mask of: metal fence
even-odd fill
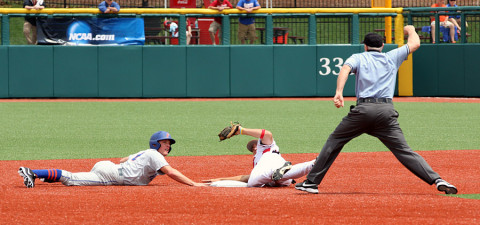
[[[384,20],[384,16],[371,16],[359,15],[358,32],[353,31],[352,18],[353,14],[349,13],[337,14],[332,13],[330,14],[319,14],[315,16],[316,36],[315,40],[316,44],[349,44],[353,43],[354,33],[358,35],[357,40],[361,39],[366,33],[376,31],[382,33],[381,29],[385,27]],[[291,14],[285,15],[278,14],[273,16],[274,38],[274,44],[287,44],[291,45],[300,44],[309,44],[309,15],[298,15],[292,16]],[[164,29],[163,22],[166,19],[179,21],[179,16],[147,16],[145,19],[145,34],[153,39],[163,39],[160,41],[148,41],[147,37],[145,45],[154,45],[171,44],[167,37],[171,35]],[[9,17],[9,34],[10,45],[27,45],[26,41],[22,31],[24,18],[20,15],[14,15]],[[260,45],[266,44],[266,21],[265,16],[256,16],[255,21],[257,29],[256,34],[257,38],[253,44]],[[238,45],[242,43],[238,38],[238,15],[230,15],[230,45]],[[206,29],[204,25],[199,32],[203,32],[202,39],[206,38],[209,42],[202,41],[202,44],[212,44],[208,35],[208,24]],[[211,17],[204,16],[202,17],[197,17],[197,19],[211,19]],[[281,29],[278,33],[275,29]],[[196,17],[189,17],[190,19]]]
[[[316,44],[348,44],[352,43],[352,17],[345,15],[328,15],[320,16],[316,16],[316,23],[317,31]],[[309,44],[308,33],[308,17],[276,17],[273,19],[274,27],[280,27],[288,29],[288,35],[285,40],[278,43],[294,44]],[[379,16],[375,17],[369,16],[360,16],[359,39],[369,32],[376,32],[383,35],[385,31],[385,17]],[[22,32],[23,28],[23,17],[10,17],[10,45],[23,45],[27,44]],[[480,43],[480,15],[465,15],[468,25],[466,32],[467,37],[466,42],[471,43]],[[423,32],[421,28],[430,25],[430,16],[412,16],[412,24],[419,29],[418,32],[422,43],[432,43],[430,32]],[[240,44],[238,37],[238,18],[233,16],[230,19],[230,44],[235,45]],[[265,43],[265,36],[262,36],[262,31],[257,31],[257,40],[253,43],[260,45]],[[158,17],[159,22],[155,24],[145,25],[151,28],[156,28],[163,29],[163,17]],[[256,22],[257,28],[265,28],[265,17],[257,17]],[[154,35],[165,36],[169,34],[156,32]],[[146,45],[164,44],[166,43],[151,43],[147,42]],[[404,24],[408,24],[408,19],[405,18]]]
[[[376,15],[371,17],[367,14],[359,14],[358,32],[354,32],[352,24],[352,14],[334,14],[318,14],[315,16],[316,28],[316,44],[351,44],[353,38],[361,39],[367,32],[376,32],[380,34],[385,34],[385,16]],[[289,14],[285,15],[273,15],[273,26],[288,31],[288,37],[287,35],[274,43],[297,44],[309,44],[309,16]],[[436,14],[431,12],[432,8],[424,8],[423,11],[411,12],[406,8],[404,11],[404,24],[412,24],[416,27],[422,43],[432,43],[431,34],[423,29],[430,27],[430,17]],[[471,9],[462,11],[468,24],[465,30],[465,42],[470,43],[480,43],[480,11],[480,7],[462,7]],[[22,30],[24,19],[22,15],[14,15],[10,17],[9,39],[11,45],[24,45],[26,42]],[[230,44],[234,45],[242,43],[238,39],[238,15],[230,14]],[[256,15],[256,27],[260,28],[257,32],[258,39],[253,43],[260,45],[266,43],[266,37],[261,29],[265,27],[265,17],[260,15]],[[145,30],[152,28],[155,30],[162,30],[164,17],[158,17],[156,23],[149,24],[146,19],[145,26]],[[158,33],[148,35],[167,36],[166,32]],[[463,38],[461,34],[457,42],[464,42]],[[152,42],[147,44],[166,44],[164,43]],[[208,28],[203,27],[202,31],[207,32]],[[209,41],[208,33],[202,37],[206,37]],[[360,35],[357,37],[353,37],[353,33]],[[281,33],[274,33],[275,37]],[[206,15],[202,18],[212,17]],[[419,10],[420,8],[412,8]],[[395,27],[393,23],[391,27]]]
[[[411,24],[418,28],[417,32],[419,35],[423,43],[431,43],[435,40],[431,40],[431,17],[438,17],[441,15],[445,15],[463,18],[458,23],[462,29],[454,29],[458,32],[454,35],[458,37],[457,42],[468,43],[480,43],[480,14],[479,7],[457,7],[458,11],[444,11],[436,10],[433,8],[404,8],[405,22],[407,24]],[[444,32],[440,32],[444,27],[438,27],[438,33],[440,38],[440,42],[445,42],[444,37],[449,35],[447,29],[444,29]],[[433,11],[439,11],[434,13]],[[439,18],[434,19],[438,20]]]
[[[371,8],[371,0],[272,0],[259,0],[259,2],[264,8],[268,5],[274,8]],[[56,8],[90,8],[97,7],[101,0],[47,0],[46,3],[47,7]],[[142,7],[157,8],[169,8],[169,0],[115,0],[124,8],[138,8]],[[392,7],[428,7],[435,3],[437,0],[392,0]],[[23,3],[23,0],[0,0],[0,7],[21,7]],[[457,3],[460,6],[480,6],[480,0],[458,0]],[[204,0],[196,0],[196,5],[198,9],[204,7]],[[238,0],[231,0],[230,2],[234,5],[238,3]],[[445,4],[449,2],[445,0]]]

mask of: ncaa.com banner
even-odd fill
[[[38,18],[37,23],[37,39],[39,45],[143,45],[145,41],[144,26],[144,22],[143,18],[82,18],[62,17],[60,18]]]

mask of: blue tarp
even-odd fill
[[[449,33],[450,29],[448,28],[443,27],[445,26],[440,26],[440,33],[444,34],[443,35],[443,40],[444,42],[448,42],[450,41],[450,37]],[[431,26],[423,26],[422,28],[422,32],[432,33],[431,32]],[[458,40],[458,36],[457,29],[455,26],[454,36],[455,40]]]
[[[145,41],[144,26],[144,22],[143,18],[39,18],[37,21],[37,34],[38,44],[69,45],[143,45]]]

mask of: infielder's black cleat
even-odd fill
[[[286,161],[284,165],[276,170],[275,171],[272,175],[272,179],[273,181],[277,181],[283,178],[284,174],[289,171],[292,167],[292,166],[291,162],[287,161]]]
[[[456,194],[457,192],[457,188],[451,184],[446,181],[442,179],[438,179],[435,181],[436,185],[438,191],[442,191],[446,193],[444,194]]]
[[[36,177],[32,170],[30,168],[24,167],[20,167],[18,171],[19,175],[23,177],[24,179],[24,183],[27,188],[33,188],[35,185],[35,181]]]
[[[318,186],[317,184],[308,182],[308,180],[305,180],[304,182],[296,184],[295,187],[295,189],[299,190],[304,191],[315,194],[318,194]]]

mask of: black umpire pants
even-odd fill
[[[348,114],[340,123],[331,135],[330,135],[317,158],[313,168],[307,176],[307,179],[313,183],[320,184],[332,164],[346,143],[364,133],[376,137],[389,149],[402,164],[414,174],[430,185],[434,183],[434,181],[440,177],[429,165],[422,157],[411,149],[406,142],[405,138],[397,120],[399,115],[392,103],[358,103],[356,107],[352,108]]]

